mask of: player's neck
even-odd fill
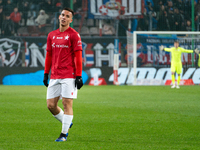
[[[59,31],[62,32],[63,32],[69,28],[69,24],[68,26],[61,26],[60,24]]]

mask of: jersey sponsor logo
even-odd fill
[[[53,39],[55,39],[55,36],[53,36]]]
[[[55,39],[63,39],[63,37],[58,37]]]
[[[69,48],[69,46],[67,45],[61,44],[61,45],[53,43],[52,46],[52,47],[56,48],[54,47],[59,48]]]

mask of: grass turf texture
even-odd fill
[[[74,100],[74,115],[73,126],[70,130],[67,142],[58,143],[53,141],[59,136],[61,129],[61,123],[56,120],[50,113],[46,107],[46,88],[43,86],[2,86],[0,88],[0,111],[1,117],[0,134],[0,150],[22,149],[29,150],[36,149],[47,150],[72,149],[83,150],[110,149],[114,150],[118,149],[131,150],[129,149],[140,150],[158,150],[165,150],[174,149],[183,150],[200,149],[200,97],[200,90],[199,86],[183,86],[179,89],[172,89],[168,86],[100,86],[96,87],[90,86],[85,86],[78,92],[78,99]],[[61,100],[58,105],[62,107]]]

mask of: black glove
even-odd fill
[[[43,82],[46,87],[48,87],[48,74],[46,73],[45,72]]]
[[[75,80],[75,88],[77,85],[77,89],[80,89],[83,85],[82,77],[81,76],[77,76]]]

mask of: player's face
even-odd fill
[[[179,47],[179,43],[177,42],[175,42],[174,45],[175,48],[178,48]]]
[[[72,13],[70,11],[64,10],[60,13],[62,14],[59,16],[60,25],[64,27],[66,26],[70,26],[69,25],[72,21]]]

